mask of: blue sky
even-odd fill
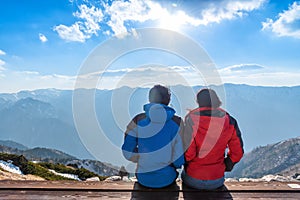
[[[16,92],[22,90],[32,90],[42,88],[72,89],[78,73],[83,62],[98,45],[115,36],[122,37],[135,33],[136,29],[151,27],[169,29],[185,35],[192,39],[202,46],[215,64],[224,83],[236,83],[269,86],[287,86],[300,85],[300,1],[284,0],[220,0],[162,1],[134,0],[125,1],[53,0],[42,1],[34,0],[1,0],[0,5],[0,92]],[[168,80],[168,69],[180,73],[193,84],[200,84],[186,62],[173,55],[159,51],[143,50],[122,57],[113,64],[102,77],[102,82],[98,88],[114,88],[120,77],[128,72],[135,72],[133,78],[143,81],[150,75]],[[166,70],[161,67],[148,66],[150,62],[165,66]],[[135,81],[128,86],[138,86],[139,81]]]

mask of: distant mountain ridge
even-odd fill
[[[291,139],[268,145],[256,148],[250,152],[244,155],[241,161],[235,166],[233,171],[226,176],[228,177],[238,177],[259,178],[265,175],[270,174],[279,174],[287,176],[292,176],[296,174],[300,174],[300,137]]]
[[[14,148],[21,150],[25,150],[30,149],[22,144],[9,140],[4,140],[6,141],[0,140],[0,145],[3,146]]]
[[[51,160],[55,161],[68,160],[78,159],[76,157],[69,155],[61,151],[55,150],[56,149],[43,148],[37,147],[32,149],[28,149],[28,148],[23,150],[18,148],[20,145],[20,147],[25,146],[18,143],[15,143],[19,145],[14,147],[9,146],[12,141],[6,142],[4,140],[0,146],[0,152],[5,153],[20,155],[22,155],[26,157],[28,159],[34,161],[47,161]]]
[[[77,154],[75,156],[92,158],[81,142],[77,134],[74,124],[67,123],[66,120],[60,118],[65,116],[59,114],[58,107],[54,107],[51,103],[38,100],[31,97],[24,97],[26,98],[17,99],[13,102],[6,103],[7,106],[0,106],[0,139],[17,141],[31,148],[36,146],[57,149],[64,151],[70,154]]]
[[[0,94],[0,140],[11,140],[21,143],[30,148],[41,147],[56,149],[81,159],[94,159],[82,142],[76,129],[73,118],[72,101],[73,90],[42,89],[33,91],[23,91],[13,94]],[[222,99],[224,108],[234,117],[237,119],[244,140],[246,153],[256,147],[295,137],[300,133],[299,118],[300,120],[300,112],[297,112],[300,103],[300,86],[290,87],[265,87],[244,85],[226,84],[224,86],[226,96]],[[124,87],[113,90],[95,90],[95,112],[98,122],[108,138],[115,146],[120,147],[122,143],[125,129],[130,118],[143,111],[143,105],[148,102],[148,88],[134,88]],[[184,98],[179,99],[173,94],[171,105],[176,111],[177,115],[184,117],[189,109],[196,108],[195,94],[186,94],[190,87],[179,85],[170,88],[173,93]],[[112,103],[111,98],[116,94],[120,94],[118,100],[122,101],[122,95],[132,94],[129,104],[123,103],[118,103],[113,113],[111,109]],[[94,141],[98,141],[97,150],[100,154],[108,150],[103,148],[102,142],[95,137]],[[192,88],[196,93],[203,86],[196,86]],[[121,122],[115,123],[116,115]],[[215,87],[219,91],[223,90],[219,87]],[[121,160],[121,154],[116,161]],[[94,135],[98,134],[97,129]],[[121,165],[120,163],[112,163],[114,164]]]

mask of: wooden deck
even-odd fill
[[[296,184],[300,185],[300,182],[294,183],[270,182],[260,182],[256,183],[250,182],[226,182],[226,189],[215,191],[201,191],[183,187],[181,183],[179,182],[174,186],[162,189],[151,189],[145,188],[136,183],[128,182],[92,182],[58,181],[0,181],[0,199],[140,199],[144,200],[177,199],[254,199],[300,199],[300,189],[294,189],[288,186],[288,184]]]

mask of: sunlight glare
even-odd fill
[[[179,31],[182,27],[182,26],[185,22],[184,21],[182,17],[181,19],[180,13],[173,14],[167,13],[163,13],[163,14],[160,19],[159,26],[159,27],[175,31]]]

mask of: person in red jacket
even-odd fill
[[[189,112],[185,118],[184,136],[183,136],[186,147],[185,156],[186,163],[182,175],[183,184],[196,189],[203,189],[212,190],[223,186],[224,182],[224,175],[225,171],[231,171],[236,163],[239,162],[242,157],[244,152],[243,147],[243,143],[237,121],[224,110],[220,108],[221,102],[215,91],[211,89],[201,89],[197,95],[197,102],[199,107]]]

